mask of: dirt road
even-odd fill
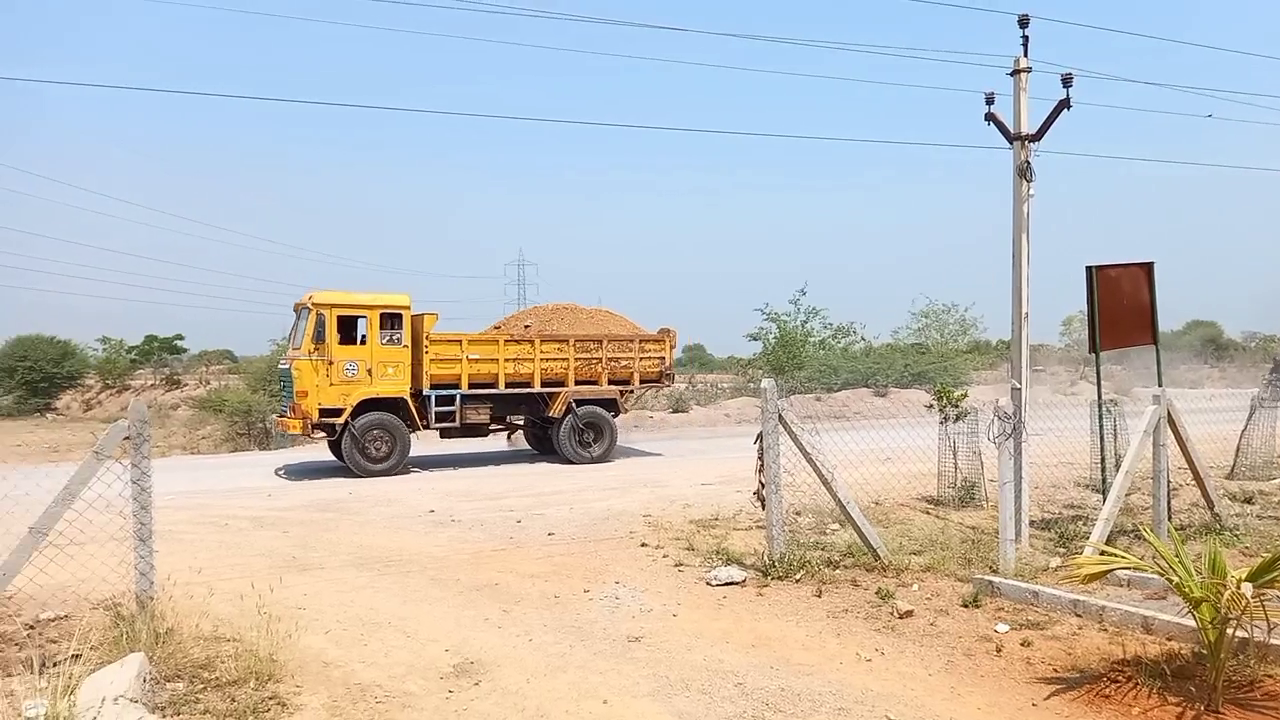
[[[1046,698],[1051,689],[1027,679],[1062,669],[1055,644],[1078,642],[1079,628],[1036,619],[1037,644],[997,639],[990,629],[1009,609],[962,610],[956,584],[921,579],[899,591],[922,611],[909,620],[894,620],[866,585],[832,586],[818,598],[811,587],[787,583],[714,589],[704,585],[702,568],[677,566],[680,519],[750,511],[753,451],[750,427],[665,435],[633,435],[613,463],[585,468],[551,463],[497,440],[424,443],[412,474],[390,479],[354,480],[320,448],[208,458],[166,458],[155,462],[161,572],[179,593],[208,594],[227,613],[249,612],[257,598],[298,629],[296,664],[301,718],[376,717],[583,718],[833,718],[921,720],[1002,717],[1099,717],[1070,702]]]

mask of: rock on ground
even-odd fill
[[[908,603],[899,600],[893,602],[892,607],[894,616],[899,619],[905,619],[914,616],[916,612],[916,608]]]
[[[102,668],[92,674],[81,684],[76,697],[76,720],[158,720],[145,706],[151,687],[150,663],[144,653],[133,653],[118,661]]]
[[[721,566],[708,571],[706,578],[706,583],[711,586],[715,587],[733,585],[739,585],[746,582],[748,575],[746,571],[736,566]]]

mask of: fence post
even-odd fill
[[[1168,464],[1167,425],[1167,412],[1164,389],[1160,389],[1152,398],[1152,404],[1158,406],[1156,423],[1152,435],[1152,530],[1157,537],[1164,541],[1168,541],[1171,508],[1170,483]]]
[[[1012,574],[1016,567],[1016,559],[1018,532],[1021,514],[1015,484],[1013,441],[1013,428],[1009,420],[1012,416],[1013,408],[1008,400],[1002,400],[996,419],[998,427],[995,437],[998,453],[998,548],[999,568],[1002,574],[1006,576]]]
[[[130,467],[130,490],[134,561],[135,594],[138,603],[143,606],[156,598],[156,576],[153,503],[153,476],[151,460],[151,429],[148,409],[145,402],[136,398],[130,402],[128,410],[128,432]]]
[[[770,557],[779,558],[785,550],[785,524],[783,492],[782,488],[780,406],[777,385],[774,379],[766,378],[761,381],[761,437],[765,483],[765,517],[767,548]]]

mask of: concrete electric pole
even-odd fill
[[[1030,375],[1029,338],[1029,231],[1030,203],[1035,175],[1031,159],[1032,146],[1040,142],[1063,112],[1072,108],[1070,92],[1075,77],[1069,72],[1060,77],[1065,93],[1034,133],[1029,132],[1029,77],[1032,71],[1029,56],[1029,15],[1021,14],[1016,18],[1021,34],[1021,54],[1015,58],[1011,75],[1013,79],[1013,129],[1009,127],[994,109],[995,92],[985,93],[985,121],[996,128],[1012,148],[1013,170],[1012,321],[1010,343],[1010,398],[1013,414],[1013,458],[1015,505],[1018,509],[1017,538],[1021,544],[1029,543],[1029,491],[1026,483],[1025,434],[1026,406]]]

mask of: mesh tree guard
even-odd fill
[[[1105,496],[1121,465],[1130,445],[1129,429],[1123,405],[1119,399],[1110,398],[1102,400],[1102,428],[1101,437],[1105,443],[1106,457],[1106,477],[1102,476],[1102,447],[1099,442],[1099,414],[1098,403],[1095,399],[1090,404],[1090,467],[1089,486]]]
[[[938,425],[937,490],[936,500],[939,505],[958,508],[973,507],[986,507],[988,500],[981,447],[982,429],[978,415],[966,409],[964,413],[945,413],[940,416]]]
[[[1280,476],[1280,467],[1277,463],[1277,420],[1280,415],[1280,386],[1269,376],[1264,379],[1261,389],[1251,399],[1249,411],[1237,443],[1228,479],[1235,481],[1269,481]]]

